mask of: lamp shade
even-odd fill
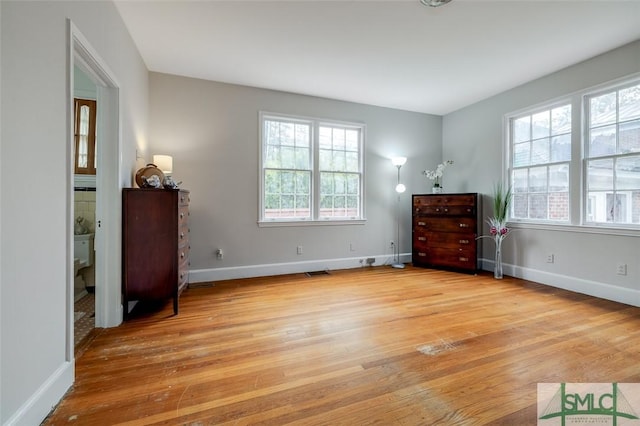
[[[395,166],[401,166],[405,164],[407,160],[407,158],[405,157],[393,157],[392,159],[391,157],[392,164]]]
[[[165,174],[171,174],[172,172],[173,159],[172,156],[166,155],[153,155],[153,164]]]

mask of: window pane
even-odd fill
[[[530,134],[531,126],[531,119],[530,115],[525,117],[519,118],[513,121],[513,138],[515,143],[531,140],[531,132]]]
[[[590,125],[594,126],[613,123],[616,121],[616,92],[612,92],[601,96],[590,98]]]
[[[528,194],[514,194],[513,199],[513,217],[515,218],[524,219],[528,218]]]
[[[345,148],[345,131],[344,129],[334,128],[333,131],[333,148],[337,150],[344,150]]]
[[[358,172],[359,170],[359,156],[358,152],[347,152],[346,155],[346,165],[345,170],[351,172]]]
[[[531,164],[541,164],[548,163],[550,160],[549,154],[550,148],[550,142],[549,138],[540,139],[532,141],[531,148]]]
[[[350,174],[347,178],[347,192],[348,194],[352,194],[359,195],[360,191],[360,182],[359,175],[355,174]]]
[[[296,160],[295,169],[310,169],[310,155],[309,148],[295,148],[295,162]]]
[[[620,90],[619,95],[619,121],[623,121],[635,119],[640,119],[640,84],[626,89]]]
[[[514,167],[526,166],[530,164],[530,145],[529,141],[524,143],[521,143],[514,145],[514,156],[513,163]]]
[[[562,165],[549,166],[549,192],[564,192],[569,190],[569,164],[560,164]]]
[[[319,166],[320,170],[332,170],[333,168],[333,157],[332,155],[333,151],[324,149],[319,150]]]
[[[267,145],[264,163],[264,166],[268,168],[281,168],[280,155],[280,150],[279,146]]]
[[[550,111],[545,111],[540,113],[532,115],[532,139],[544,138],[549,136],[551,131],[550,115]]]
[[[606,127],[591,129],[590,134],[590,141],[589,156],[590,158],[607,155],[611,155],[616,153],[616,125]]]
[[[534,219],[547,219],[547,194],[529,194],[529,218]]]
[[[548,219],[556,221],[567,221],[569,218],[569,192],[550,192],[548,196]]]
[[[301,124],[295,124],[295,130],[296,146],[301,147],[309,147],[310,139],[310,126]]]
[[[331,149],[332,147],[332,129],[328,127],[320,127],[319,130],[319,145],[320,149]]]
[[[520,169],[518,170],[514,170],[513,175],[513,181],[512,188],[514,193],[520,193],[528,191],[528,169]]]
[[[333,152],[333,170],[338,171],[345,171],[346,169],[346,163],[345,152],[343,151]]]
[[[602,190],[613,190],[613,160],[609,159],[603,160],[594,160],[588,162],[587,179],[589,191]]]
[[[640,156],[620,158],[616,161],[616,191],[627,190],[640,190]],[[637,208],[640,210],[640,203]]]
[[[547,192],[547,167],[538,167],[529,169],[529,192]]]
[[[571,159],[571,135],[560,135],[552,138],[551,143],[551,162],[567,161]]]
[[[618,153],[623,154],[627,153],[640,152],[640,120],[636,121],[633,121],[621,124],[619,130],[619,144]]]
[[[360,132],[356,130],[347,130],[346,133],[346,149],[350,151],[358,151],[359,149],[359,134]]]
[[[571,105],[566,105],[561,107],[553,109],[551,112],[552,117],[551,134],[556,135],[571,132]]]
[[[286,146],[283,146],[280,151],[281,155],[281,162],[280,167],[288,169],[294,169],[296,165],[295,158],[295,148]]]

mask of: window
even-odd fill
[[[587,191],[586,196],[589,202],[587,216],[588,221],[598,223],[625,224],[640,224],[640,83],[628,87],[624,87],[587,96],[585,104],[586,118],[586,138],[585,145],[586,159]]]
[[[511,185],[513,193],[513,199],[511,217],[515,219],[531,219],[541,221],[556,221],[565,222],[569,220],[569,177],[571,154],[571,104],[565,104],[551,108],[510,118],[511,154]]]
[[[349,221],[363,219],[363,166],[362,153],[364,129],[363,124],[332,122],[321,120],[260,113],[261,131],[261,207],[260,222]]]
[[[581,225],[640,229],[640,81],[636,80],[575,94],[565,102],[534,108],[507,116],[507,128],[509,153],[508,170],[513,196],[510,219],[514,221],[556,224]],[[582,209],[572,208],[572,200],[575,204],[582,203]]]
[[[74,127],[75,141],[75,174],[85,174],[96,175],[97,152],[95,148],[96,140],[96,100],[74,99],[75,109],[75,123]]]

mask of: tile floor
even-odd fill
[[[95,327],[95,294],[90,293],[75,302],[74,307],[74,346],[76,349]]]

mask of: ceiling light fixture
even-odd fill
[[[436,7],[441,6],[450,2],[452,0],[420,0],[420,2],[424,5],[432,7]]]

